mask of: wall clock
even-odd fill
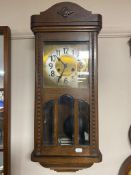
[[[45,11],[40,13],[40,15],[33,15],[31,18],[31,28],[35,35],[36,51],[36,70],[35,93],[35,119],[34,149],[31,157],[32,161],[38,162],[43,166],[59,171],[76,171],[80,169],[90,167],[93,163],[101,161],[101,155],[98,142],[98,94],[97,90],[98,78],[97,67],[98,59],[97,61],[98,34],[102,25],[102,20],[101,15],[94,14],[71,2],[62,2],[55,5]]]

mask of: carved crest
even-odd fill
[[[64,8],[60,8],[62,9],[58,11],[57,14],[61,15],[63,17],[67,17],[75,12],[71,10],[67,7],[62,7]]]
[[[85,9],[74,3],[70,2],[60,2],[62,3],[58,3],[49,8],[45,11],[39,13],[41,14],[37,15],[32,15],[31,20],[31,27],[34,33],[35,30],[43,30],[43,27],[49,27],[50,30],[55,30],[51,27],[56,27],[60,28],[65,26],[89,26],[93,29],[96,28],[98,32],[101,28],[102,24],[102,19],[101,15],[97,14],[92,14],[92,12]],[[86,29],[83,27],[83,29],[81,27],[82,31]]]

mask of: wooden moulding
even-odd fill
[[[131,175],[131,154],[123,163],[120,168],[119,173],[119,175]],[[128,133],[128,135],[130,143],[131,145],[131,125],[130,125]]]
[[[87,11],[87,10],[74,3],[68,2],[62,2],[54,5],[45,11],[40,13],[40,15],[32,15],[31,20],[31,28],[33,32],[37,32],[39,31],[43,32],[44,30],[51,31],[60,31],[68,30],[70,31],[75,29],[76,30],[83,30],[87,29],[89,30],[97,28],[99,30],[101,29],[102,25],[102,16],[99,14],[92,14],[91,11]]]
[[[101,153],[100,153],[97,155],[93,157],[93,156],[86,157],[78,156],[79,157],[75,156],[74,157],[72,156],[36,156],[33,151],[31,158],[34,162],[38,162],[44,167],[52,169],[56,171],[76,171],[86,168],[90,167],[95,163],[97,163],[101,161],[102,160]]]
[[[4,99],[3,120],[3,136],[4,134],[3,143],[3,157],[4,175],[10,175],[10,113],[11,95],[11,61],[11,32],[9,27],[7,26],[0,26],[0,34],[3,35],[4,39],[4,53],[3,51],[4,56],[3,60],[4,64],[4,88],[3,86],[4,94]]]
[[[131,124],[129,130],[128,134],[129,140],[131,145]]]
[[[129,156],[123,163],[119,171],[119,175],[130,175],[131,173],[131,156]],[[129,172],[130,172],[130,173],[129,174]]]

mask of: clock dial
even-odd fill
[[[77,46],[77,47],[73,45],[66,45],[61,46],[57,46],[49,51],[48,54],[44,55],[43,59],[44,61],[44,74],[46,74],[46,78],[50,83],[51,84],[58,87],[83,87],[80,85],[84,83],[85,87],[87,82],[88,76],[88,67],[89,51],[87,50],[83,50]]]
[[[59,50],[54,50],[48,58],[46,62],[46,71],[49,77],[55,84],[62,85],[68,85],[75,86],[77,75],[77,62],[78,58],[76,54],[74,54],[75,52],[77,53],[78,51],[71,48],[59,48]]]

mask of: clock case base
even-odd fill
[[[73,172],[86,168],[90,167],[95,163],[101,162],[102,160],[102,156],[100,152],[98,154],[90,156],[59,156],[43,156],[35,155],[34,151],[33,153],[32,151],[31,160],[35,162],[39,162],[43,167],[52,169],[53,170],[59,172]]]

